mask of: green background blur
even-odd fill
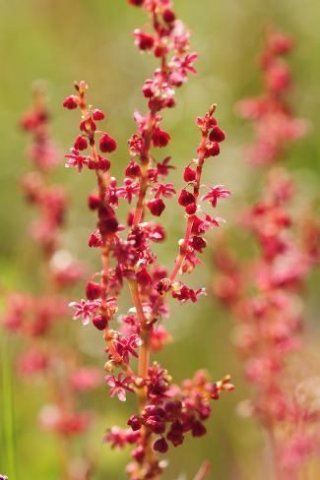
[[[56,177],[68,188],[73,205],[64,241],[75,257],[87,262],[92,270],[98,266],[98,260],[86,247],[87,236],[93,226],[93,219],[85,208],[87,194],[92,187],[92,177],[63,169],[63,152],[69,148],[77,129],[76,116],[61,109],[62,99],[72,91],[73,80],[85,79],[90,85],[90,101],[108,112],[108,130],[118,139],[120,147],[114,168],[115,173],[121,173],[127,160],[126,143],[134,128],[132,114],[135,109],[145,110],[140,90],[143,81],[152,72],[153,60],[148,56],[139,54],[133,45],[132,30],[144,24],[145,18],[140,10],[128,7],[124,0],[0,0],[0,195],[0,211],[1,239],[0,264],[1,286],[8,288],[36,288],[33,271],[38,258],[34,246],[27,239],[27,226],[33,215],[23,202],[19,188],[19,178],[28,168],[24,153],[26,140],[17,128],[18,117],[30,105],[31,84],[39,78],[46,82],[49,95],[49,105],[53,115],[53,133],[61,149],[61,168]],[[208,166],[207,181],[231,187],[234,195],[222,212],[227,220],[233,216],[248,184],[249,168],[244,166],[243,147],[251,138],[251,130],[234,116],[234,103],[244,96],[261,91],[255,58],[261,46],[265,27],[270,23],[294,36],[298,45],[291,58],[296,84],[293,100],[297,112],[312,123],[310,135],[290,152],[290,164],[311,191],[317,193],[320,173],[319,153],[320,67],[319,0],[282,0],[176,0],[177,13],[193,31],[192,48],[199,52],[198,75],[179,91],[177,108],[166,113],[164,124],[173,136],[170,152],[178,169],[173,175],[179,185],[182,166],[192,158],[197,140],[197,131],[194,125],[195,116],[203,113],[212,102],[218,103],[218,115],[229,136],[220,158]],[[192,307],[174,308],[170,328],[176,340],[160,357],[177,381],[191,375],[195,369],[205,366],[216,379],[230,372],[237,386],[237,391],[216,403],[207,438],[189,441],[169,455],[170,464],[166,479],[191,479],[205,457],[213,463],[210,479],[263,479],[260,462],[263,437],[252,420],[240,418],[236,412],[236,406],[250,394],[242,379],[241,367],[231,345],[231,321],[208,296]],[[13,375],[11,361],[14,346],[3,340],[2,374],[13,376],[13,417],[16,475],[9,480],[56,480],[58,476],[55,463],[56,444],[50,434],[38,433],[36,422],[37,409],[45,397],[44,385],[31,386]],[[134,408],[133,403],[122,406],[103,391],[94,396],[94,404],[102,417],[88,440],[98,460],[98,468],[93,480],[125,478],[122,472],[128,453],[111,452],[100,442],[104,429],[111,424],[124,422],[127,414]],[[168,265],[176,250],[176,243],[183,231],[183,217],[178,222],[175,209],[171,208],[162,216],[170,233],[170,241],[162,251],[164,262]],[[72,324],[72,334],[85,351],[93,352],[101,340],[87,329],[83,330]],[[6,411],[3,399],[8,393],[3,386],[1,398],[0,472],[9,468],[4,437]],[[209,285],[211,256],[209,251],[205,258],[205,268],[195,276],[195,283]],[[103,365],[103,356],[91,355],[97,365]]]

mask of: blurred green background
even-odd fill
[[[61,151],[61,168],[56,177],[68,190],[73,204],[65,237],[66,245],[76,257],[90,264],[90,270],[98,266],[98,260],[86,247],[87,238],[94,221],[85,208],[87,194],[93,186],[91,176],[84,174],[79,176],[63,167],[63,154],[70,146],[77,129],[76,116],[60,108],[63,98],[72,91],[73,80],[84,79],[90,84],[90,101],[108,112],[109,130],[119,140],[120,148],[115,158],[114,173],[120,173],[127,161],[127,141],[134,128],[132,116],[134,109],[144,110],[144,101],[140,92],[141,85],[152,70],[153,60],[137,52],[132,40],[133,29],[144,24],[145,18],[140,10],[127,7],[125,0],[0,0],[0,120],[1,130],[0,211],[1,241],[0,264],[1,285],[7,288],[28,288],[37,257],[34,245],[27,241],[27,226],[33,215],[23,203],[18,180],[28,167],[24,154],[26,140],[17,128],[18,119],[30,103],[31,86],[34,80],[44,79],[49,93],[49,105],[53,115],[53,132]],[[290,58],[297,85],[292,99],[298,114],[309,119],[312,125],[310,135],[290,152],[290,164],[304,181],[307,189],[317,193],[320,173],[319,153],[320,63],[319,57],[320,43],[319,27],[320,3],[316,0],[268,0],[175,0],[178,14],[193,31],[192,48],[199,52],[198,73],[178,94],[178,107],[165,115],[165,124],[174,139],[169,150],[178,169],[173,175],[179,185],[182,166],[193,157],[198,137],[193,118],[205,111],[212,102],[218,103],[218,115],[228,134],[228,140],[224,146],[222,156],[207,168],[207,182],[222,183],[231,188],[235,194],[221,213],[228,219],[237,208],[237,202],[248,184],[249,168],[244,166],[243,147],[251,138],[250,128],[234,116],[234,104],[240,98],[260,91],[259,75],[255,60],[261,46],[265,27],[270,23],[294,36],[298,47]],[[166,479],[191,479],[205,457],[212,462],[213,468],[210,479],[262,479],[260,465],[263,437],[252,420],[240,418],[236,412],[236,406],[250,394],[242,379],[241,366],[231,346],[231,321],[208,296],[192,307],[174,307],[170,328],[176,340],[160,357],[177,380],[190,376],[195,369],[205,366],[216,379],[230,372],[237,386],[236,392],[217,402],[207,437],[189,442],[169,455],[170,464]],[[56,480],[58,476],[55,463],[56,442],[49,434],[39,433],[36,423],[37,410],[45,397],[44,385],[32,387],[13,374],[10,361],[13,354],[12,345],[5,340],[6,348],[2,358],[3,374],[12,375],[13,389],[13,418],[16,477],[9,480]],[[98,467],[93,480],[126,478],[122,472],[128,454],[112,452],[100,442],[104,429],[111,424],[124,421],[134,404],[120,405],[103,391],[97,394],[94,402],[102,417],[88,440],[98,459]],[[183,231],[183,219],[179,224],[174,208],[169,208],[163,217],[170,234],[170,241],[162,251],[164,262],[169,264],[176,249],[176,243]],[[99,336],[74,324],[72,332],[83,349],[93,351],[92,344],[102,343]],[[207,252],[204,269],[196,275],[195,283],[209,285],[211,256]],[[0,454],[0,472],[9,468],[2,427]],[[0,421],[3,428],[6,414],[2,390]],[[91,356],[97,365],[103,364],[103,354]]]

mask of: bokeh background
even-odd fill
[[[94,219],[85,211],[86,195],[92,187],[92,176],[76,175],[63,167],[63,154],[69,147],[76,130],[76,117],[61,108],[62,99],[71,92],[74,79],[84,79],[89,83],[91,101],[108,112],[110,132],[119,140],[120,148],[115,160],[114,171],[120,173],[127,160],[126,143],[134,128],[133,110],[145,108],[140,91],[143,81],[152,71],[152,59],[138,53],[132,42],[132,30],[146,21],[141,11],[127,6],[124,0],[0,0],[0,160],[0,228],[1,235],[0,266],[1,288],[37,290],[35,267],[38,257],[33,243],[28,240],[26,230],[33,213],[23,203],[18,180],[28,167],[24,154],[26,141],[17,126],[19,117],[29,104],[32,83],[39,78],[46,82],[53,121],[53,132],[61,151],[61,167],[56,177],[68,189],[72,205],[64,241],[74,256],[88,263],[90,270],[98,265],[98,260],[86,247],[87,237]],[[222,213],[230,223],[250,181],[251,170],[245,165],[244,146],[251,139],[250,127],[235,117],[234,104],[239,98],[257,93],[260,88],[256,57],[262,44],[264,30],[269,23],[294,36],[297,46],[291,60],[296,82],[293,100],[297,114],[310,120],[312,127],[309,135],[290,152],[288,163],[308,191],[317,192],[320,175],[319,146],[320,110],[320,36],[319,31],[320,3],[316,0],[267,0],[176,0],[177,11],[193,32],[192,46],[200,55],[197,74],[178,94],[178,108],[166,114],[165,123],[173,138],[170,151],[178,168],[174,175],[178,185],[182,167],[193,155],[198,136],[193,120],[213,102],[217,102],[220,121],[229,135],[220,158],[208,166],[207,181],[229,186],[234,194]],[[260,460],[263,437],[253,420],[241,418],[237,413],[237,405],[251,394],[243,380],[241,366],[231,344],[231,321],[209,295],[194,307],[174,307],[170,327],[175,340],[160,357],[177,380],[190,376],[195,369],[205,366],[216,379],[230,372],[238,390],[217,402],[207,437],[197,440],[192,440],[169,455],[170,467],[166,479],[191,479],[205,457],[213,463],[212,479],[262,479]],[[15,474],[9,480],[56,480],[58,476],[55,460],[56,440],[49,434],[39,433],[36,420],[38,409],[47,395],[41,382],[32,386],[14,374],[14,355],[17,345],[2,334],[1,349],[2,378],[0,400],[0,471],[12,471],[12,455],[8,455],[4,432],[13,431]],[[98,462],[94,480],[126,478],[122,472],[128,453],[111,452],[101,441],[105,428],[111,424],[123,422],[134,404],[120,405],[103,390],[94,394],[93,403],[99,414],[99,421],[87,440]],[[91,331],[73,323],[71,332],[76,344],[90,356],[93,363],[103,366],[102,340]],[[162,251],[165,264],[169,264],[183,230],[183,219],[177,221],[177,211],[170,207],[163,217],[171,239]],[[211,255],[207,252],[202,271],[196,275],[194,282],[210,285]],[[309,310],[311,334],[317,333],[316,291],[310,295],[312,306]],[[7,390],[12,383],[12,394]]]

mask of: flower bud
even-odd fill
[[[192,436],[195,437],[200,437],[206,434],[207,431],[205,427],[201,422],[197,421],[193,423],[192,430]]]
[[[86,290],[86,295],[88,300],[94,300],[100,297],[101,293],[101,287],[98,283],[90,281],[87,283]]]
[[[142,6],[144,2],[144,0],[128,0],[128,3],[134,6]]]
[[[70,95],[64,100],[63,105],[66,108],[70,110],[75,109],[78,107],[78,97],[74,95]]]
[[[99,223],[99,227],[102,234],[107,234],[116,233],[118,230],[118,222],[116,218],[117,217],[111,216],[101,220]]]
[[[138,463],[142,463],[144,458],[145,454],[144,448],[141,446],[139,446],[133,450],[131,454],[132,456]]]
[[[160,438],[154,442],[153,447],[154,451],[161,453],[166,453],[168,450],[168,444],[166,440],[162,437],[163,438]]]
[[[88,241],[88,246],[91,248],[96,248],[101,246],[102,245],[102,241],[100,235],[94,232],[94,233],[91,234]]]
[[[75,149],[80,151],[85,150],[88,146],[88,144],[86,138],[80,135],[75,139],[74,146]]]
[[[173,401],[168,401],[165,406],[165,411],[167,416],[172,417],[178,417],[181,415],[182,407],[182,402],[178,400],[171,400]]]
[[[224,131],[217,126],[215,127],[214,127],[209,136],[209,140],[213,142],[221,142],[225,140],[225,135]]]
[[[85,119],[80,122],[80,130],[91,135],[96,129],[96,125],[94,121],[93,121],[91,117]]]
[[[206,242],[202,237],[198,236],[193,236],[190,243],[191,245],[194,249],[195,250],[199,252],[203,252],[202,251],[206,246]]]
[[[136,30],[134,33],[136,40],[136,44],[140,50],[144,50],[143,51],[152,49],[154,45],[154,38],[153,36],[139,30]]]
[[[170,9],[168,8],[164,10],[163,15],[163,20],[167,23],[169,24],[174,22],[176,18],[175,13]]]
[[[150,275],[145,267],[143,267],[137,272],[136,277],[139,284],[144,286],[149,285],[152,283],[152,279]]]
[[[112,137],[107,134],[105,134],[101,136],[99,143],[99,147],[102,153],[111,153],[115,151],[117,147],[117,143],[116,142]]]
[[[214,142],[206,148],[205,156],[206,158],[215,156],[219,155],[220,151],[220,147],[218,142]]]
[[[100,121],[105,119],[105,114],[99,109],[95,109],[94,111],[93,109],[92,116],[95,121]]]
[[[109,160],[105,158],[99,157],[98,164],[98,169],[104,172],[108,171],[110,168],[111,164]]]
[[[155,417],[157,416],[153,417],[148,417],[146,421],[145,422],[146,426],[147,426],[151,429],[153,433],[159,434],[163,434],[165,432],[166,426],[164,421],[159,417]]]
[[[191,204],[195,204],[195,198],[193,194],[184,189],[182,189],[179,196],[178,201],[181,206],[186,207],[186,206]]]
[[[184,181],[188,183],[191,182],[193,182],[196,178],[196,171],[189,166],[187,166],[184,171]]]
[[[141,424],[141,419],[136,415],[132,415],[129,419],[127,423],[132,429],[133,431],[137,431],[140,430],[142,423]]]
[[[99,330],[101,331],[105,329],[106,328],[108,324],[107,319],[106,317],[102,315],[97,315],[99,316],[95,316],[92,320],[93,325]]]
[[[88,206],[90,210],[96,210],[100,205],[100,198],[99,196],[95,194],[92,194],[88,196]]]
[[[195,214],[197,210],[197,206],[196,203],[192,203],[188,205],[185,208],[186,213],[189,215],[193,215]]]
[[[156,128],[153,133],[152,138],[153,143],[155,147],[163,147],[167,146],[170,140],[170,135],[166,132],[158,128]]]
[[[126,177],[135,178],[140,176],[141,174],[140,166],[137,163],[133,161],[131,161],[127,167],[125,171],[125,173]]]
[[[165,209],[165,205],[162,199],[158,198],[152,200],[147,203],[147,206],[151,213],[155,216],[160,216],[164,210]]]

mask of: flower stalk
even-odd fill
[[[202,235],[212,227],[219,226],[219,220],[204,212],[200,203],[200,195],[203,167],[210,158],[218,155],[225,136],[214,116],[215,106],[196,122],[202,134],[196,158],[189,163],[184,172],[185,186],[177,196],[186,218],[186,231],[171,273],[160,263],[152,249],[152,244],[164,241],[167,235],[164,227],[158,220],[165,210],[166,200],[175,197],[176,189],[165,180],[173,167],[169,156],[157,158],[159,151],[169,145],[171,137],[162,127],[162,112],[175,106],[175,90],[185,83],[190,73],[195,73],[194,64],[198,55],[189,52],[189,32],[177,17],[170,0],[129,0],[130,4],[142,8],[148,14],[150,31],[134,30],[135,43],[142,52],[153,54],[159,63],[152,77],[146,80],[142,90],[147,102],[147,114],[135,113],[136,130],[129,140],[129,162],[125,170],[125,176],[120,184],[111,174],[112,162],[104,155],[114,153],[118,142],[108,133],[97,126],[107,117],[104,112],[89,105],[87,101],[87,84],[83,81],[75,83],[76,94],[66,98],[63,104],[68,110],[79,109],[81,113],[79,133],[67,158],[66,166],[82,170],[94,170],[96,178],[96,189],[88,198],[88,207],[97,214],[96,230],[89,236],[88,247],[100,249],[101,271],[94,274],[86,288],[86,299],[69,304],[75,310],[74,319],[81,319],[85,325],[90,323],[103,332],[107,357],[105,366],[107,384],[110,388],[110,396],[125,402],[127,394],[136,394],[138,401],[138,411],[128,419],[128,429],[108,428],[105,438],[112,448],[133,445],[132,462],[128,465],[127,472],[131,480],[157,479],[162,476],[164,465],[161,455],[166,453],[170,445],[176,447],[182,444],[187,433],[197,438],[207,433],[203,423],[211,414],[210,401],[219,398],[221,392],[233,390],[229,375],[219,382],[211,383],[203,371],[197,372],[194,377],[176,386],[166,369],[151,360],[152,353],[163,348],[170,337],[162,322],[169,314],[168,295],[181,303],[198,301],[198,297],[206,291],[202,288],[192,289],[176,278],[180,273],[190,273],[200,261],[198,256],[207,245]],[[119,294],[127,284],[132,298],[132,308],[119,316]],[[210,192],[202,198],[215,208],[218,199],[227,197],[230,192],[213,186],[215,205]],[[119,218],[117,209],[122,200],[128,204],[128,214],[125,221]]]

